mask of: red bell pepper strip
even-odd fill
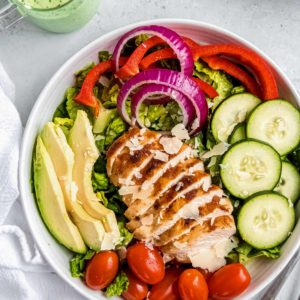
[[[185,39],[186,43],[190,46],[195,62],[200,58],[216,55],[226,55],[232,57],[236,59],[242,64],[248,67],[253,70],[256,76],[262,87],[262,95],[264,100],[268,100],[278,98],[279,94],[275,78],[270,68],[266,62],[258,54],[251,50],[237,45],[226,44],[210,45],[206,45],[202,46],[198,45],[194,42],[189,39]]]
[[[155,46],[163,44],[166,44],[163,40],[158,37],[154,36],[145,41],[136,48],[130,56],[124,66],[118,70],[117,69],[116,75],[119,79],[124,80],[128,79],[133,76],[139,72],[139,64],[143,58],[147,51]]]
[[[255,95],[260,98],[261,96],[261,92],[260,87],[254,78],[251,76],[244,70],[239,67],[238,66],[227,59],[213,55],[215,56],[202,57],[202,60],[206,62],[210,68],[214,69],[215,70],[222,70],[224,71],[233,77],[239,80],[246,88],[249,92]]]
[[[174,52],[171,48],[164,48],[151,53],[152,54],[150,54],[143,58],[139,65],[142,70],[146,70],[147,69],[153,64],[161,60],[166,59],[172,59],[177,58],[176,54]]]
[[[111,60],[107,60],[109,61],[105,61],[98,64],[93,68],[92,68],[85,78],[80,91],[78,95],[76,96],[74,100],[79,103],[90,107],[94,108],[94,112],[95,116],[98,116],[99,112],[100,106],[98,99],[96,97],[93,92],[93,89],[96,83],[99,79],[101,75],[108,71],[112,71],[112,69],[113,65]]]
[[[208,97],[212,99],[218,96],[219,95],[215,88],[206,82],[198,78],[194,77],[192,77],[193,81],[195,81],[200,88]]]

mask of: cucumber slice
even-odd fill
[[[254,196],[247,201],[242,207],[239,213],[237,225],[239,233],[243,239],[252,246],[258,249],[268,249],[279,245],[287,239],[293,228],[295,223],[295,212],[292,206],[290,206],[288,200],[282,195],[272,192],[266,192],[266,193]]]
[[[299,199],[300,195],[300,175],[296,167],[290,163],[288,162],[282,162],[282,168],[281,177],[278,184],[277,185],[274,190],[275,191],[281,194],[294,203],[295,202]]]
[[[216,109],[212,117],[211,123],[212,133],[217,142],[227,142],[228,138],[237,124],[244,122],[247,117],[254,108],[261,103],[261,100],[251,94],[247,93],[242,93],[231,96],[219,104]]]
[[[246,137],[246,127],[245,123],[240,123],[235,127],[230,136],[228,141],[229,141],[230,144],[233,144],[237,142],[245,139]]]
[[[300,114],[297,108],[296,108],[290,103],[285,100],[276,99],[278,100],[267,101],[261,104],[253,111],[249,117],[246,129],[247,138],[254,138],[268,143],[274,147],[282,156],[294,150],[300,142]]]
[[[268,190],[272,190],[277,184],[280,178],[281,172],[281,160],[279,154],[269,145],[259,141],[251,139],[247,139],[232,145],[222,158],[220,175],[224,185],[231,194],[239,198],[244,199],[257,192]]]

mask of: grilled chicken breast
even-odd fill
[[[134,233],[135,238],[152,243],[160,248],[164,255],[165,262],[174,259],[180,262],[192,263],[194,267],[199,267],[214,271],[226,263],[224,258],[235,245],[233,237],[236,231],[234,220],[231,214],[233,209],[230,201],[226,196],[221,188],[212,184],[210,175],[205,172],[203,162],[193,156],[193,149],[176,138],[163,136],[156,132],[144,129],[132,128],[125,134],[115,141],[108,151],[107,156],[107,172],[114,185],[120,187],[119,192],[124,202],[128,207],[124,215],[128,218],[127,228]]]

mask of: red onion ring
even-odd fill
[[[205,124],[207,119],[208,111],[208,106],[204,95],[202,91],[198,86],[192,79],[185,75],[179,72],[171,70],[161,69],[150,69],[139,73],[127,81],[122,87],[118,96],[117,103],[117,107],[118,111],[123,118],[126,122],[132,125],[131,120],[126,110],[126,101],[132,92],[134,90],[140,87],[145,84],[155,83],[170,87],[180,92],[189,99],[191,103],[194,107],[196,113],[196,117],[191,126],[190,135],[198,133]]]

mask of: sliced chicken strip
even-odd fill
[[[153,131],[144,131],[137,128],[133,127],[127,133],[123,135],[115,142],[111,146],[108,150],[107,155],[108,159],[107,160],[107,172],[109,176],[113,175],[113,168],[116,161],[121,161],[118,159],[125,149],[127,153],[134,152],[137,150],[142,149],[144,145],[146,145],[158,140],[161,135]],[[120,169],[120,165],[116,169]]]
[[[144,169],[143,176],[148,179],[141,185],[140,192],[133,195],[136,200],[134,200],[126,211],[125,215],[128,219],[132,219],[137,216],[144,214],[154,203],[156,199],[148,199],[152,191],[154,183],[171,167],[175,165],[184,160],[189,158],[191,153],[191,148],[185,145],[184,145],[176,155],[170,156],[170,160],[168,162],[164,162],[153,159],[145,168],[147,172]]]
[[[178,198],[172,202],[169,206],[165,208],[160,210],[156,215],[160,216],[152,223],[151,229],[146,230],[146,226],[142,226],[135,230],[134,233],[135,237],[139,239],[146,239],[150,232],[150,237],[155,237],[159,236],[166,231],[172,227],[176,222],[182,218],[185,219],[191,219],[198,220],[202,218],[207,214],[211,213],[213,210],[218,208],[219,200],[223,195],[223,191],[217,186],[211,186],[207,192],[206,192],[200,188],[191,191]],[[216,201],[212,200],[216,197]]]
[[[208,220],[202,224],[200,224],[191,229],[189,233],[187,233],[174,242],[171,242],[159,248],[164,253],[172,257],[181,262],[190,262],[189,254],[194,252],[193,249],[198,249],[202,247],[207,247],[215,244],[222,239],[229,238],[234,235],[236,231],[233,217],[230,215],[223,215],[215,219],[212,225],[210,220]]]
[[[194,158],[192,158],[180,163],[174,167],[169,168],[164,174],[164,176],[160,177],[154,184],[153,189],[149,197],[151,202],[152,197],[155,200],[169,189],[178,183],[184,176],[193,174],[196,171],[203,171],[204,167],[203,162]],[[142,224],[143,220],[140,223],[139,220],[146,217],[147,221],[151,215],[153,216],[152,212],[152,207],[146,214],[142,216],[132,220],[127,224],[128,229],[132,231],[144,224]],[[131,204],[129,200],[126,200],[130,197],[123,197],[123,202],[127,205]]]
[[[107,172],[108,176],[111,176],[112,167],[115,161],[115,160],[122,151],[126,146],[126,142],[132,137],[140,135],[140,129],[135,127],[132,127],[128,132],[117,139],[110,147],[107,152]]]
[[[219,198],[215,196],[212,201],[203,206],[199,207],[199,219],[184,218],[180,218],[172,227],[161,234],[155,243],[158,246],[162,246],[179,238],[185,234],[189,233],[192,228],[207,221],[214,222],[216,218],[224,215],[228,215],[232,213],[232,206],[230,200],[226,198]]]
[[[147,211],[146,217],[151,214],[155,215],[155,219],[159,217],[159,212],[163,209],[167,207],[174,201],[178,198],[195,189],[200,189],[207,191],[211,184],[211,177],[206,173],[202,171],[194,171],[196,172],[190,175],[185,175],[177,184],[172,186],[153,203],[151,200],[152,205]],[[134,203],[138,208],[135,212],[132,208],[133,205],[128,208],[125,213],[125,215],[130,221],[134,218],[140,220],[140,224],[144,224],[142,219],[146,216],[141,217],[137,212],[138,212],[139,206],[143,206],[143,202],[139,201]],[[126,224],[131,231],[134,227],[134,225],[130,222]],[[135,226],[138,223],[134,222]]]

